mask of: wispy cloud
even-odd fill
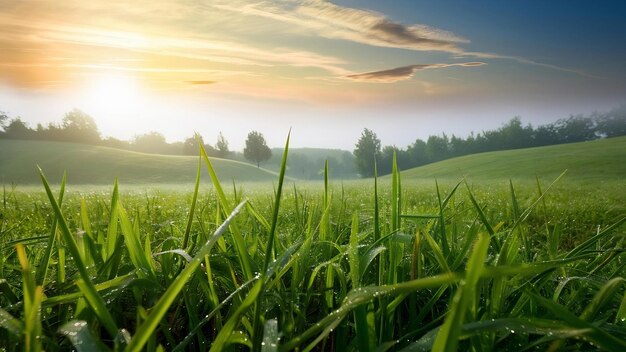
[[[169,26],[163,24],[172,21],[165,15],[146,18],[145,29],[137,28],[133,21],[114,26],[101,18],[93,21],[90,15],[97,11],[107,14],[115,21],[116,5],[109,8],[88,3],[75,3],[72,12],[53,9],[47,12],[25,3],[21,6],[7,7],[0,1],[0,45],[6,52],[0,58],[0,77],[8,77],[17,84],[31,86],[50,81],[50,74],[43,69],[57,69],[61,71],[73,68],[88,70],[112,69],[154,74],[163,73],[209,73],[214,72],[253,75],[264,74],[264,68],[283,67],[320,69],[333,75],[344,75],[350,72],[341,66],[347,63],[339,58],[298,48],[280,47],[263,47],[241,38],[226,39],[218,33],[213,34],[188,24]],[[129,6],[129,14],[140,15]],[[62,73],[57,72],[55,80],[61,79]]]
[[[452,67],[475,67],[487,64],[483,62],[467,62],[463,63],[455,63],[447,64],[443,63],[427,64],[421,64],[399,67],[387,70],[350,74],[343,77],[351,80],[365,82],[388,83],[392,83],[409,79],[418,71],[430,69],[436,69]]]
[[[457,45],[470,41],[450,32],[421,24],[407,25],[393,21],[384,15],[373,11],[344,7],[322,0],[310,0],[306,1],[282,1],[281,6],[269,1],[264,1],[253,3],[246,1],[241,2],[225,1],[212,5],[218,8],[252,16],[259,16],[309,29],[309,34],[334,39],[341,39],[375,46],[400,48],[423,51],[441,51],[460,54],[464,51]]]
[[[194,80],[190,81],[186,81],[186,83],[193,85],[209,85],[217,83],[216,81],[204,80]]]
[[[549,64],[521,57],[487,52],[474,51],[463,48],[464,44],[469,44],[470,40],[449,31],[422,24],[405,24],[394,21],[383,14],[374,11],[340,6],[325,0],[294,0],[277,3],[270,1],[225,0],[220,2],[213,5],[217,8],[251,16],[263,17],[292,25],[294,30],[301,29],[313,36],[320,36],[332,39],[340,39],[373,46],[395,48],[419,51],[429,51],[446,52],[452,54],[457,58],[466,58],[510,60],[526,65],[531,65],[593,78],[599,78],[583,71],[561,66],[557,64]]]

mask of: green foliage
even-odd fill
[[[220,131],[215,147],[216,151],[216,156],[222,158],[228,158],[230,155],[229,144],[228,142]]]
[[[366,128],[362,132],[355,149],[353,153],[355,157],[355,161],[359,174],[363,177],[370,177],[374,175],[374,165],[381,152],[381,143],[374,132]]]
[[[259,132],[255,131],[251,131],[248,135],[246,141],[245,140],[246,145],[244,149],[244,157],[249,160],[255,163],[259,167],[261,162],[269,160],[272,154],[271,149],[267,145],[264,136]]]
[[[97,144],[100,140],[100,134],[96,122],[92,117],[78,109],[74,109],[65,115],[62,121],[62,127],[66,142],[67,141],[78,142],[90,144]]]
[[[328,163],[324,166],[324,183],[285,185],[288,154],[288,139],[274,189],[269,184],[223,187],[218,178],[221,166],[199,149],[211,181],[209,189],[200,188],[202,175],[196,158],[190,158],[198,183],[186,191],[131,189],[114,185],[111,193],[85,188],[83,192],[70,186],[54,193],[42,173],[44,191],[5,191],[0,222],[0,345],[4,350],[186,351],[227,350],[283,351],[300,350],[427,351],[598,350],[623,351],[626,345],[624,255],[625,207],[613,197],[625,193],[620,182],[571,182],[561,189],[557,185],[545,187],[543,181],[478,183],[443,180],[428,185],[400,172],[397,158],[392,158],[392,178],[333,183]],[[34,272],[35,263],[48,266]]]
[[[405,169],[420,166],[455,157],[478,153],[525,148],[588,141],[606,137],[617,137],[626,135],[626,105],[604,113],[594,113],[588,116],[576,115],[534,128],[529,124],[524,127],[520,117],[514,117],[498,129],[485,131],[475,135],[473,132],[465,139],[453,135],[449,138],[444,132],[441,136],[433,135],[429,136],[426,142],[419,138],[405,149],[399,149],[394,146],[384,146],[378,169],[382,175],[391,173],[391,165],[392,153],[396,153],[398,157],[398,165]]]

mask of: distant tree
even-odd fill
[[[230,153],[229,148],[229,146],[228,142],[223,135],[221,131],[218,136],[218,139],[215,148],[217,152],[217,156],[221,158],[228,158]]]
[[[0,129],[3,131],[0,131],[0,133],[4,131],[6,120],[7,122],[9,118],[8,116],[5,112],[1,111],[0,112]]]
[[[182,152],[183,155],[199,155],[200,150],[199,148],[198,139],[203,145],[204,143],[202,136],[198,135],[196,136],[190,137],[185,139],[183,143]]]
[[[607,113],[599,114],[595,115],[596,130],[597,134],[603,137],[614,137],[626,135],[626,104],[614,109]]]
[[[523,126],[520,117],[515,117],[505,124],[497,131],[500,136],[498,149],[514,149],[527,147],[531,146],[532,142],[533,129],[531,125]]]
[[[121,149],[130,149],[130,142],[112,137],[108,137],[104,139],[103,139],[100,144],[104,146]]]
[[[575,116],[571,116],[566,119],[559,119],[554,125],[560,143],[567,143],[587,141],[592,140],[596,138],[595,125],[594,120],[589,117],[585,117],[581,115],[577,115]]]
[[[35,131],[29,128],[25,122],[21,120],[22,119],[18,117],[10,120],[8,124],[4,128],[4,137],[12,139],[31,139],[35,137]]]
[[[374,173],[374,167],[375,161],[379,156],[381,152],[381,143],[374,132],[366,128],[365,127],[356,145],[356,149],[354,151],[355,161],[357,170],[362,177],[371,177]]]
[[[430,162],[439,161],[447,158],[450,153],[450,149],[449,140],[445,132],[442,136],[430,135],[426,143],[426,150],[427,156]]]
[[[169,147],[164,136],[160,133],[152,131],[145,134],[136,136],[134,138],[132,144],[134,150],[147,153],[168,154],[169,152]]]
[[[253,131],[248,134],[246,141],[246,145],[244,149],[244,157],[248,160],[256,163],[258,168],[260,166],[260,162],[262,162],[270,159],[272,154],[271,149],[267,145],[263,135],[257,131]]]
[[[65,115],[62,121],[62,129],[63,129],[66,141],[83,142],[83,143],[96,144],[101,140],[97,125],[95,121],[92,117],[78,109],[74,109]]]
[[[407,151],[409,155],[411,166],[419,166],[427,164],[429,162],[427,154],[427,147],[426,142],[418,138],[413,144],[408,146]]]

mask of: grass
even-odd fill
[[[626,176],[626,137],[617,137],[586,142],[504,151],[475,154],[447,160],[403,171],[403,177],[407,179],[423,179],[430,180],[434,178],[443,179],[466,177],[475,182],[483,181],[488,182],[512,178],[517,181],[533,180],[538,176],[545,180],[554,179],[566,169],[568,179],[583,182],[595,183],[616,180],[623,180]]]
[[[60,180],[65,170],[68,174],[68,183],[76,185],[82,184],[111,185],[117,176],[121,184],[179,184],[184,183],[193,184],[198,157],[148,154],[129,151],[106,147],[72,143],[37,141],[9,140],[0,140],[0,179],[7,184],[40,184],[35,165],[39,165],[53,181]],[[220,177],[224,180],[242,182],[270,182],[276,179],[276,173],[242,162],[212,158]]]
[[[201,181],[184,191],[161,189],[130,191],[114,182],[108,191],[66,188],[63,180],[54,188],[41,172],[42,191],[5,187],[0,208],[0,343],[6,350],[149,351],[238,350],[287,351],[295,350],[422,351],[626,350],[626,311],[624,242],[626,215],[623,181],[590,183],[590,179],[556,175],[552,181],[536,180],[478,182],[446,179],[436,183],[408,177],[395,167],[389,178],[333,184],[331,168],[325,167],[325,183],[295,184],[284,177],[288,153],[288,139],[280,174],[275,176],[273,186],[221,183],[217,165],[201,151],[191,172]]]

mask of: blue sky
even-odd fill
[[[295,0],[273,1],[217,0],[203,2],[159,1],[19,1],[0,0],[0,109],[33,124],[60,121],[64,113],[78,107],[95,118],[103,135],[126,139],[153,130],[164,134],[172,142],[199,132],[210,142],[221,130],[235,150],[241,148],[248,131],[255,129],[265,134],[271,146],[280,146],[289,127],[293,128],[293,145],[352,149],[363,127],[373,129],[384,143],[404,147],[417,139],[444,132],[461,136],[497,127],[516,115],[535,125],[580,113],[608,110],[626,102],[626,5],[620,1],[349,1]]]

